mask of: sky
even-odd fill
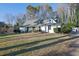
[[[31,4],[27,3],[0,3],[0,20],[1,22],[5,22],[6,21],[6,17],[4,17],[8,14],[17,15],[26,13],[27,9],[26,11],[26,8],[28,5],[37,6],[42,4],[36,3],[29,3]],[[52,4],[48,4],[51,5],[51,6],[55,12],[56,8],[57,9],[58,4],[54,3],[55,4],[50,3]]]

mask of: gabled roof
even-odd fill
[[[25,24],[23,25],[30,26],[36,26],[38,24],[34,23],[38,20],[36,19],[32,19],[30,20],[26,20]]]
[[[25,24],[23,25],[27,27],[30,26],[28,27],[33,26],[41,26],[46,24],[47,25],[54,25],[58,24],[56,21],[56,19],[44,19],[46,20],[40,19],[28,19],[30,20],[26,20]]]

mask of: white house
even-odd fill
[[[46,19],[44,24],[39,27],[41,27],[41,31],[51,33],[55,33],[54,30],[54,28],[60,28],[61,27],[59,23],[58,25],[57,22],[55,20],[51,19],[50,18],[50,22],[47,20]]]
[[[40,22],[40,20],[36,19],[29,19],[28,21],[27,19],[23,27],[20,28],[21,31],[30,32],[40,30],[43,32],[54,33],[55,33],[54,30],[54,28],[60,28],[61,27],[59,23],[58,24],[57,19],[48,19],[42,20],[41,19],[41,23],[37,23]]]

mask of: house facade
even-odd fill
[[[41,26],[39,27],[41,27],[41,31],[51,33],[55,33],[54,28],[61,28],[61,25],[57,23],[54,19],[49,19],[51,20],[46,19],[48,20],[43,20],[45,21],[43,25]]]
[[[54,28],[60,28],[62,26],[58,25],[59,26],[55,25],[44,25],[42,26],[41,27],[41,31],[51,33],[55,33]]]
[[[25,22],[24,27],[20,27],[21,32],[22,31],[29,32],[38,31],[50,33],[55,33],[54,28],[60,28],[61,27],[60,23],[57,23],[57,19],[51,19],[41,20],[41,22],[42,23],[38,23],[40,20],[36,19],[31,19],[33,20],[26,20],[26,24]]]

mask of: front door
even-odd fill
[[[48,31],[51,30],[51,25],[48,25]]]
[[[29,27],[27,27],[27,32],[29,32]]]

